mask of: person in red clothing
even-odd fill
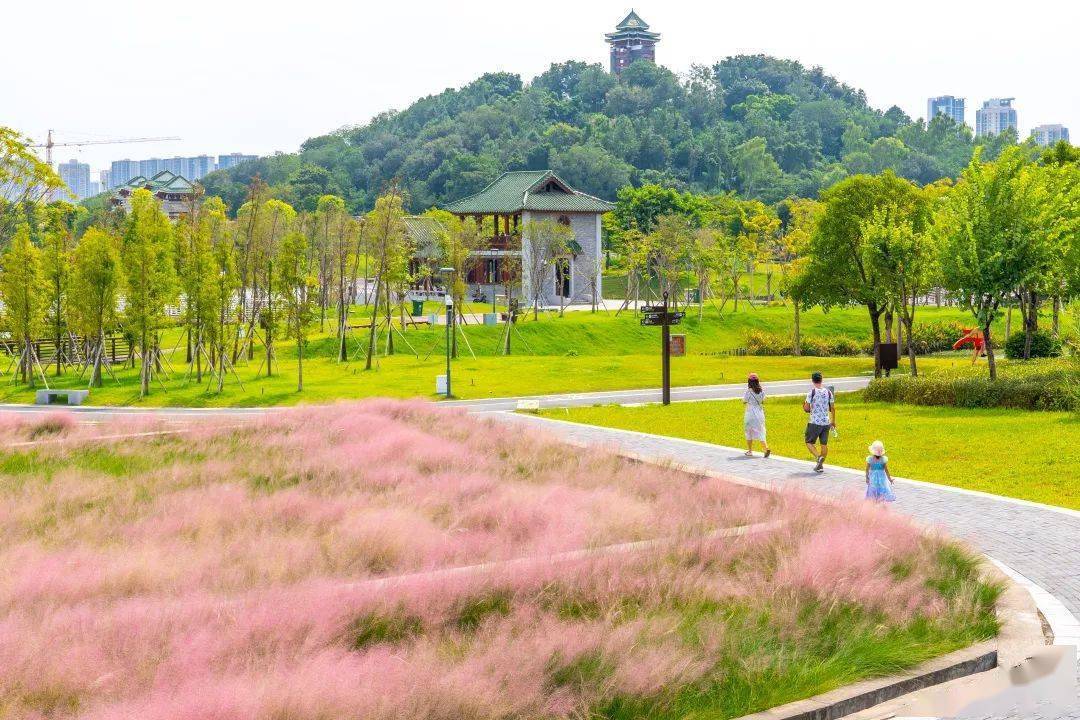
[[[973,348],[972,365],[976,363],[979,357],[985,354],[985,343],[983,331],[978,328],[962,328],[965,334],[953,345],[953,349],[957,350],[966,344],[971,344]]]

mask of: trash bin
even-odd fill
[[[414,299],[412,301],[412,314],[414,317],[422,315],[423,313],[424,300]]]
[[[493,326],[498,324],[499,320],[499,315],[496,313],[483,313],[483,324],[487,326]]]

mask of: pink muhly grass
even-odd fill
[[[919,614],[942,619],[953,611],[925,586],[941,544],[884,509],[865,505],[825,506],[796,493],[777,495],[624,460],[602,450],[580,450],[420,402],[370,401],[288,410],[241,422],[223,419],[191,423],[179,434],[101,439],[173,428],[151,417],[130,417],[93,427],[60,421],[56,442],[8,452],[31,453],[43,469],[0,478],[0,624],[0,705],[13,717],[154,718],[444,718],[580,717],[612,694],[646,697],[711,678],[718,657],[731,649],[723,607],[784,605],[776,614],[784,633],[804,602],[852,602],[907,618]],[[774,530],[738,537],[706,537],[717,529],[776,522]],[[0,416],[19,438],[32,433],[24,419]],[[701,611],[692,630],[681,626],[687,607]],[[640,540],[661,541],[629,551],[609,547]],[[913,567],[906,578],[892,572],[897,562]],[[94,454],[72,454],[72,447],[95,448]]]

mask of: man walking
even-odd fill
[[[807,448],[816,461],[814,471],[819,473],[823,472],[823,467],[828,451],[828,444],[830,429],[836,429],[834,396],[831,390],[822,385],[822,376],[820,372],[814,372],[811,377],[813,386],[806,396],[803,406],[804,411],[811,414],[805,432],[805,442]],[[820,444],[820,452],[815,445]]]

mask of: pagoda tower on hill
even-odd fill
[[[617,74],[634,62],[641,60],[655,61],[655,46],[661,34],[649,31],[649,25],[642,20],[632,9],[627,16],[616,26],[615,32],[605,34],[606,42],[611,45],[610,58],[610,70],[613,74]]]

